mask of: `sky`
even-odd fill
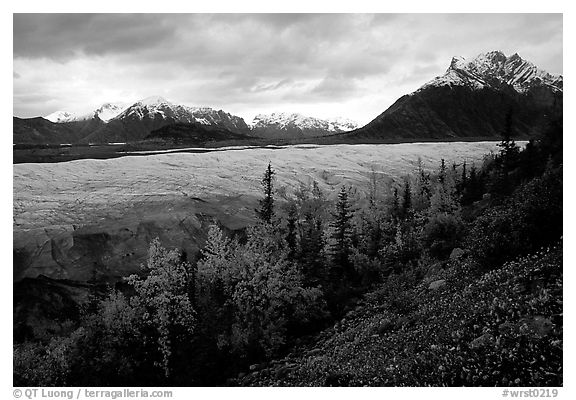
[[[563,23],[561,14],[13,14],[13,114],[20,117],[44,116],[58,110],[84,114],[107,102],[123,101],[131,103],[146,97],[159,95],[174,103],[220,109],[242,117],[249,123],[256,114],[276,112],[296,112],[320,118],[339,117],[348,118],[364,124],[376,117],[403,95],[413,92],[425,83],[446,71],[453,56],[471,58],[486,51],[501,50],[508,56],[516,53],[552,74],[563,74]]]

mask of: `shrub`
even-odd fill
[[[494,268],[505,261],[510,260],[519,255],[526,254],[559,239],[562,234],[562,167],[555,170],[548,171],[541,177],[534,179],[517,190],[510,199],[501,205],[489,209],[474,221],[467,240],[467,245],[486,268]]]
[[[143,325],[156,331],[156,337],[158,349],[162,356],[161,366],[167,378],[170,374],[169,362],[175,345],[186,340],[193,332],[195,323],[195,312],[192,306],[192,287],[194,283],[191,264],[182,261],[179,253],[175,250],[170,251],[162,248],[159,241],[156,237],[151,244],[149,251],[147,266],[149,273],[144,279],[132,274],[127,281],[134,287],[136,294],[130,300],[131,306],[142,312],[141,316]]]
[[[430,255],[439,259],[443,259],[447,258],[452,250],[460,244],[464,234],[464,225],[461,219],[456,215],[445,213],[440,213],[431,217],[428,222],[424,227],[421,237],[424,248],[427,248]]]
[[[303,284],[302,275],[295,264],[287,261],[287,251],[283,249],[273,228],[269,225],[259,225],[249,229],[247,241],[244,245],[224,238],[217,227],[212,227],[209,242],[198,265],[198,282],[200,287],[208,288],[202,293],[213,293],[212,285],[217,284],[221,285],[220,293],[222,297],[218,307],[219,299],[213,298],[211,310],[217,314],[209,316],[220,321],[215,333],[219,336],[219,344],[221,348],[227,347],[241,357],[258,358],[263,356],[270,357],[284,345],[289,335],[289,331],[323,316],[322,292],[317,287],[307,287]]]

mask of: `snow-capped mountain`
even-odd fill
[[[358,124],[350,120],[342,118],[326,119],[321,119],[307,116],[297,113],[272,113],[270,114],[260,114],[255,116],[251,124],[251,134],[255,136],[267,138],[296,138],[320,136],[325,136],[352,130],[358,127]]]
[[[76,117],[77,116],[73,114],[65,111],[56,111],[44,117],[44,118],[52,122],[57,123],[64,123],[74,121]]]
[[[498,50],[479,55],[470,61],[454,56],[444,75],[434,78],[413,93],[403,96],[370,123],[346,136],[356,141],[373,141],[457,138],[499,138],[505,128],[506,120],[509,114],[512,119],[512,129],[517,136],[529,137],[544,131],[552,119],[562,115],[563,93],[563,78],[543,71],[530,62],[522,59],[517,53],[508,57]]]
[[[179,123],[194,123],[213,126],[225,129],[235,133],[246,133],[250,130],[243,119],[220,110],[215,110],[209,107],[191,107],[173,103],[160,96],[152,96],[136,102],[125,109],[117,115],[107,121],[106,125],[85,137],[82,141],[95,142],[125,141],[142,140],[153,131],[168,125]]]
[[[117,102],[115,103],[106,103],[97,109],[92,113],[91,117],[97,117],[104,122],[108,122],[110,120],[114,118],[122,112],[130,104],[122,102]]]
[[[46,119],[55,123],[64,123],[82,121],[87,121],[97,117],[103,122],[107,122],[122,112],[129,104],[121,102],[114,103],[105,103],[95,110],[87,113],[78,115],[76,114],[64,111],[57,111],[44,117]]]
[[[160,96],[151,96],[131,104],[125,103],[106,103],[90,113],[78,115],[62,111],[56,112],[44,118],[63,125],[70,125],[84,122],[78,129],[81,142],[123,142],[143,139],[153,131],[172,124],[199,124],[228,130],[235,134],[266,138],[283,138],[288,139],[325,136],[354,130],[359,126],[356,122],[343,118],[322,119],[306,116],[296,113],[277,113],[257,115],[249,126],[242,118],[223,111],[207,107],[193,107],[174,103]]]
[[[249,129],[244,120],[240,117],[234,116],[221,110],[215,110],[209,107],[191,107],[172,103],[160,96],[152,96],[139,101],[127,108],[121,113],[114,118],[119,119],[157,119],[174,120],[170,122],[189,123],[200,123],[206,125],[219,125],[227,128],[231,130],[247,130]]]
[[[520,93],[524,93],[534,87],[543,86],[547,87],[554,91],[563,91],[563,77],[552,75],[540,69],[530,62],[523,59],[516,53],[508,57],[500,51],[492,51],[487,53],[479,55],[470,61],[466,61],[463,57],[453,57],[449,67],[444,75],[437,77],[423,86],[421,90],[429,86],[459,86],[466,85],[477,89],[500,86],[504,84],[509,85]]]
[[[159,96],[152,96],[136,102],[115,117],[117,119],[139,119],[139,120],[159,118],[164,119],[169,118],[173,118],[179,122],[191,122],[196,121],[188,111],[186,107],[179,105],[175,105]]]
[[[342,117],[336,117],[334,118],[329,119],[325,120],[327,121],[335,127],[335,131],[345,132],[353,130],[358,128],[360,125],[359,123],[350,119]]]

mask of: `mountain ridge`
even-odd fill
[[[555,91],[563,91],[563,75],[555,76],[537,67],[529,61],[523,59],[516,53],[508,57],[500,51],[491,51],[486,53],[482,53],[468,61],[462,57],[453,57],[449,66],[444,75],[435,78],[422,86],[419,91],[431,85],[438,86],[462,83],[481,88],[488,86],[499,86],[504,83],[511,86],[519,93],[524,93],[532,87],[540,85],[548,87]]]
[[[359,126],[356,122],[342,118],[322,119],[303,115],[299,113],[284,113],[258,114],[250,125],[241,117],[205,106],[196,107],[173,103],[161,96],[154,95],[140,100],[128,106],[124,103],[105,103],[93,112],[77,115],[64,111],[58,111],[43,118],[57,125],[50,125],[53,130],[58,130],[60,124],[62,131],[68,132],[70,128],[79,131],[79,143],[127,142],[143,140],[155,136],[150,134],[167,126],[174,126],[174,130],[180,138],[184,124],[190,124],[189,131],[194,131],[197,124],[228,130],[228,137],[252,137],[260,139],[304,139],[329,135],[353,130]],[[224,131],[220,130],[217,136],[221,137]],[[55,135],[53,142],[57,142],[56,138],[63,135]],[[208,130],[209,133],[217,130]]]
[[[517,136],[527,138],[543,132],[551,120],[562,114],[563,92],[563,77],[551,75],[515,54],[507,58],[500,50],[481,54],[468,62],[462,58],[454,57],[445,73],[431,80],[412,93],[402,96],[386,110],[363,127],[340,136],[339,140],[392,140],[422,138],[441,138],[452,139],[472,137],[500,137],[506,126],[506,121],[509,114],[512,120],[512,133]]]
[[[336,118],[324,119],[308,116],[298,113],[294,113],[282,112],[278,113],[274,112],[269,114],[259,114],[255,116],[251,124],[251,133],[255,136],[265,138],[299,138],[319,136],[325,136],[348,131],[358,128],[358,123],[345,118]]]
[[[268,140],[276,139],[303,140],[322,138],[323,144],[351,142],[351,143],[441,139],[451,140],[477,137],[500,137],[510,113],[515,136],[526,138],[541,133],[552,118],[562,115],[563,97],[563,75],[551,75],[515,53],[509,57],[500,51],[482,53],[468,61],[462,57],[453,57],[445,73],[432,79],[413,92],[403,96],[365,126],[359,126],[352,121],[341,119],[322,119],[286,112],[257,115],[249,125],[242,117],[208,107],[193,107],[173,103],[160,96],[151,96],[127,106],[116,103],[106,103],[93,112],[79,117],[61,110],[46,116],[45,123],[14,118],[14,143],[24,139],[34,143],[44,140],[54,144],[60,136],[77,143],[131,142],[144,140],[150,133],[166,126],[181,124],[203,124],[225,129],[232,133]]]

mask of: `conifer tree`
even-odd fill
[[[446,168],[445,161],[442,157],[439,173],[438,176],[438,180],[441,185],[444,185],[446,180]]]
[[[456,186],[457,190],[457,193],[459,197],[461,202],[464,200],[465,193],[467,189],[468,180],[467,173],[467,166],[465,161],[464,160],[462,167],[462,169],[460,179]]]
[[[402,212],[405,219],[409,216],[411,207],[412,207],[411,194],[411,187],[410,182],[408,178],[405,178],[404,186],[404,190],[402,204]]]
[[[320,220],[314,218],[311,213],[307,213],[304,218],[300,247],[299,262],[301,266],[305,280],[306,285],[313,286],[325,280],[325,271],[324,260],[325,244],[323,235],[322,224]]]
[[[348,197],[350,190],[343,185],[338,196],[338,201],[336,207],[336,212],[333,214],[335,219],[333,223],[334,232],[333,237],[334,241],[332,251],[335,263],[339,270],[349,277],[351,276],[349,257],[351,253],[351,243],[352,229],[351,225],[352,213]]]
[[[500,158],[502,173],[503,175],[507,175],[514,166],[516,160],[519,153],[519,148],[512,137],[513,135],[513,116],[511,111],[509,111],[506,116],[505,126],[502,135],[502,141],[497,145],[501,148],[499,154]]]
[[[292,203],[288,206],[287,227],[286,241],[288,248],[288,259],[292,261],[294,260],[297,252],[297,228],[298,214],[297,210],[296,205]]]
[[[392,206],[391,215],[394,220],[398,219],[400,212],[400,207],[398,189],[397,187],[394,187],[393,192]]]
[[[257,211],[258,216],[266,223],[271,223],[272,219],[274,215],[274,200],[273,196],[274,186],[274,178],[275,172],[272,168],[271,163],[269,163],[265,173],[261,181],[264,193],[264,198],[259,201],[260,207]]]
[[[416,211],[421,211],[428,208],[429,206],[431,194],[431,183],[430,174],[424,170],[421,158],[418,161],[418,168],[416,176],[416,180],[414,190],[414,197],[412,200],[412,208]]]
[[[477,173],[476,165],[473,163],[470,169],[469,175],[466,181],[466,185],[463,190],[462,199],[462,204],[470,204],[480,198],[482,194],[482,183]]]

